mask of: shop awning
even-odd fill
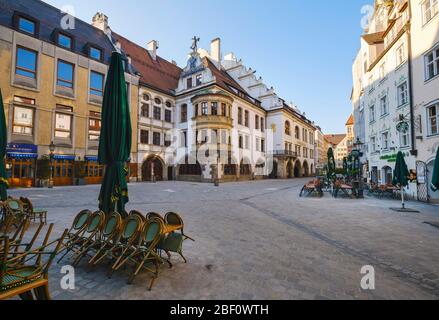
[[[75,155],[55,155],[54,154],[53,159],[58,160],[62,160],[73,161],[77,158],[76,157]]]
[[[18,159],[23,158],[30,159],[34,159],[38,158],[38,154],[34,153],[20,153],[8,152],[6,157]]]

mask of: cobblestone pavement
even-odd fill
[[[127,271],[116,273],[111,280],[105,276],[109,266],[103,265],[87,274],[85,262],[75,269],[76,290],[67,291],[60,289],[61,266],[69,263],[68,259],[57,265],[53,265],[50,274],[50,286],[53,299],[75,299],[439,299],[439,230],[423,222],[439,222],[439,207],[412,202],[408,206],[418,209],[421,213],[399,214],[388,209],[399,205],[397,201],[368,198],[364,200],[334,199],[327,195],[321,199],[313,198],[301,199],[298,195],[305,179],[222,184],[217,188],[209,184],[174,182],[163,182],[155,184],[131,184],[129,209],[137,209],[144,213],[154,211],[164,213],[170,211],[180,212],[185,220],[187,233],[195,238],[197,242],[185,241],[184,250],[189,262],[185,264],[175,256],[173,270],[163,266],[160,276],[151,292],[147,291],[150,275],[140,274],[133,285],[126,285]],[[57,235],[70,226],[74,216],[82,209],[96,209],[99,186],[84,186],[47,189],[11,190],[11,196],[29,196],[37,207],[46,207],[49,212],[49,222],[54,223]],[[361,268],[366,265],[374,266],[376,274],[376,289],[372,291],[360,290]]]

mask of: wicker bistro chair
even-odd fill
[[[133,211],[130,211],[129,215],[136,215],[141,218],[144,223],[145,221],[146,223],[147,219],[141,212],[135,210],[131,210]]]
[[[29,216],[31,220],[35,222],[37,218],[38,217],[41,223],[42,222],[47,223],[47,210],[43,209],[35,209],[33,206],[32,202],[27,198],[21,197],[20,200],[23,205],[24,212]]]
[[[5,223],[5,228],[4,228],[6,233],[9,232],[11,226],[12,227],[18,228],[21,225],[23,221],[25,221],[28,216],[24,210],[23,205],[20,201],[12,198],[8,198],[4,203],[4,211],[5,219],[4,217]],[[26,229],[28,226],[27,224]]]
[[[124,219],[123,224],[121,230],[116,238],[111,239],[102,245],[101,249],[99,249],[97,253],[90,261],[91,265],[96,265],[100,262],[106,258],[110,259],[114,261],[112,266],[119,264],[120,261],[135,243],[143,226],[143,221],[139,216],[135,215],[130,215]],[[108,276],[110,279],[114,271],[113,266],[108,274]]]
[[[17,296],[24,300],[34,300],[34,295],[37,300],[49,300],[50,296],[48,284],[48,272],[52,262],[56,255],[67,233],[66,229],[61,238],[48,244],[53,225],[51,224],[44,239],[42,246],[36,249],[26,251],[17,255],[10,253],[10,241],[8,237],[1,238],[0,253],[0,300],[6,299]],[[49,256],[43,264],[42,256]],[[49,250],[50,246],[54,249]]]
[[[75,232],[68,232],[68,239],[64,245],[64,248],[59,252],[65,251],[64,253],[58,261],[58,265],[68,253],[72,252],[76,253],[87,243],[89,239],[93,239],[99,231],[99,228],[101,228],[105,215],[101,212],[97,212],[93,213],[85,211],[83,211],[76,217],[71,230]]]
[[[192,241],[195,242],[195,240],[184,233],[184,223],[182,217],[178,214],[174,212],[167,212],[164,218],[165,222],[166,225],[173,226],[180,226],[180,228],[179,229],[185,241],[187,239]]]
[[[185,263],[187,263],[187,260],[183,254],[183,242],[188,239],[192,241],[196,241],[184,233],[184,224],[183,220],[179,214],[172,212],[168,212],[165,216],[164,220],[165,222],[164,226],[165,228],[158,247],[159,249],[165,251],[170,261],[171,258],[171,253],[177,253],[181,256]],[[168,262],[172,266],[169,260]]]
[[[153,274],[153,277],[150,283],[149,290],[150,292],[153,285],[159,274],[159,265],[163,263],[161,258],[157,252],[157,248],[164,230],[164,225],[162,219],[154,218],[149,220],[144,226],[141,233],[140,239],[137,246],[133,246],[130,250],[131,252],[113,266],[114,271],[118,270],[127,263],[130,263],[134,265],[134,269],[128,280],[128,284],[132,284],[139,272],[144,269]]]
[[[164,223],[164,219],[159,213],[153,212],[148,212],[146,216],[146,220],[151,220],[149,219],[157,218],[163,221]]]
[[[100,230],[95,239],[90,238],[77,253],[74,259],[73,266],[77,266],[80,262],[85,256],[89,256],[91,259],[102,247],[102,246],[111,241],[119,235],[120,230],[122,222],[122,219],[120,213],[114,213],[106,219],[104,224],[102,224],[102,230]],[[92,256],[90,252],[94,252]]]

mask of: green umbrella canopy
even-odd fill
[[[437,154],[435,160],[434,168],[432,178],[431,187],[434,192],[438,191],[439,189],[439,148],[438,146]]]
[[[408,170],[407,165],[405,161],[404,156],[402,152],[398,152],[396,162],[394,173],[393,184],[396,186],[400,186],[404,187],[408,186],[409,179],[408,179],[410,174]]]
[[[129,107],[125,77],[121,54],[115,51],[112,55],[104,92],[102,111],[102,121],[99,148],[99,154],[98,158],[100,163],[106,166],[105,175],[102,184],[99,199],[99,205],[101,210],[107,214],[109,214],[115,211],[123,215],[126,214],[125,209],[125,205],[129,201],[128,194],[128,187],[126,179],[128,171],[127,165],[130,155],[132,140],[132,132]]]
[[[7,144],[7,135],[6,122],[4,110],[3,100],[0,88],[0,199],[4,202],[7,198],[7,191],[8,183],[6,175],[5,160]]]

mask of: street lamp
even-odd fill
[[[49,184],[49,188],[53,188],[53,164],[54,154],[56,147],[56,146],[53,141],[52,141],[49,146],[50,156],[50,175]]]
[[[357,138],[353,145],[354,146],[354,150],[352,151],[353,159],[353,167],[355,168],[357,177],[354,177],[358,180],[354,182],[354,184],[357,188],[357,196],[358,198],[362,198],[364,197],[363,176],[363,166],[361,162],[361,158],[363,155],[362,151],[361,151],[364,144],[360,139],[358,136]]]

